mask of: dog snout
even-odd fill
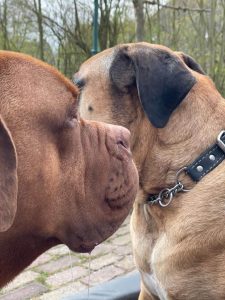
[[[124,148],[130,152],[130,131],[127,129],[121,126],[113,125],[107,125],[109,128],[110,133],[111,131],[111,136],[113,137],[116,144],[116,145],[120,146]]]

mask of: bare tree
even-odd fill
[[[41,0],[33,0],[33,3],[34,7],[33,11],[35,14],[37,18],[38,29],[39,33],[39,41],[40,57],[43,61],[44,59],[44,40],[43,25],[42,8],[42,4]]]
[[[144,25],[145,21],[144,16],[144,1],[142,0],[133,0],[133,4],[135,12],[136,26],[136,41],[143,41],[144,39]]]
[[[215,79],[215,69],[214,67],[215,65],[216,47],[215,42],[216,44],[216,35],[215,37],[216,23],[215,16],[216,14],[217,0],[213,0],[215,1],[211,1],[210,6],[211,10],[210,17],[209,25],[208,42],[210,52],[209,69],[209,74],[213,77],[211,78]]]
[[[181,50],[193,56],[203,68],[214,80],[219,90],[225,93],[225,0],[173,0],[169,1],[151,0],[99,0],[99,42],[101,50],[119,43],[138,41],[144,40],[155,43],[161,43],[175,50]],[[75,72],[81,63],[91,55],[93,8],[93,1],[79,0],[50,0],[46,1],[38,0],[0,0],[0,48],[26,52],[55,65],[68,76]]]
[[[4,0],[0,7],[0,24],[2,29],[3,37],[3,49],[6,50],[10,48],[9,44],[8,33],[8,9],[7,0]]]
[[[225,1],[222,0],[221,2],[222,8],[222,12],[223,12],[222,16],[221,25],[221,33],[219,53],[218,64],[217,73],[215,79],[217,86],[219,86],[221,91],[224,91],[224,95],[225,93]]]

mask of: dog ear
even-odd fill
[[[17,159],[16,150],[9,130],[1,117],[0,118],[0,232],[8,230],[13,223],[17,208],[17,192],[18,188],[17,171]]]
[[[182,52],[174,52],[179,55],[186,65],[191,69],[203,75],[207,75],[206,74],[203,70],[201,66],[190,56]]]
[[[129,87],[135,83],[138,91],[140,101],[147,116],[153,125],[158,128],[163,128],[167,123],[171,114],[185,97],[196,82],[195,78],[178,57],[164,49],[140,45],[136,45],[136,47],[128,47],[130,46],[119,47],[110,68],[110,76],[112,81],[117,88],[123,92],[129,91]]]

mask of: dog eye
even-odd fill
[[[73,82],[76,86],[77,84],[77,87],[81,90],[85,85],[85,80],[81,78],[78,77],[77,74],[74,74],[74,75],[72,79]]]

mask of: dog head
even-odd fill
[[[78,92],[76,87],[51,67],[27,56],[8,52],[0,52],[0,85],[1,95],[0,110],[1,114],[0,133],[0,174],[1,178],[0,197],[0,231],[6,231],[0,234],[1,252],[6,247],[4,241],[13,237],[22,236],[19,243],[29,243],[29,236],[32,240],[36,237],[35,243],[40,241],[52,244],[63,243],[69,246],[72,250],[80,252],[88,252],[114,232],[123,221],[131,208],[137,189],[137,173],[131,157],[129,146],[129,131],[121,127],[108,125],[101,123],[85,121],[79,117],[77,96]],[[11,227],[14,216],[16,211],[15,219]]]
[[[176,178],[177,171],[193,162],[204,151],[214,143],[219,132],[225,128],[225,111],[224,100],[219,94],[211,80],[203,74],[201,67],[191,58],[184,54],[175,52],[163,46],[141,43],[137,44],[121,45],[98,54],[83,64],[74,79],[82,81],[81,92],[81,114],[87,118],[102,120],[124,125],[131,130],[132,138],[132,151],[139,170],[140,189],[135,204],[131,222],[131,233],[135,260],[142,276],[142,290],[139,297],[143,299],[167,294],[171,298],[182,298],[183,292],[188,282],[189,290],[185,290],[185,294],[194,299],[195,295],[199,295],[199,287],[204,286],[200,280],[206,273],[211,274],[211,265],[217,266],[217,262],[210,258],[210,267],[207,258],[202,267],[192,273],[196,265],[202,265],[202,253],[206,257],[210,257],[209,253],[223,253],[224,249],[221,242],[224,223],[224,163],[196,184],[183,172]],[[175,180],[180,180],[185,187],[191,190],[187,193],[177,193],[174,199],[167,208],[163,208],[158,205],[144,205],[149,194],[157,194],[167,187],[174,187]],[[154,281],[149,280],[151,273],[156,273],[159,285],[155,285]],[[98,88],[98,93],[92,95],[91,90],[94,86]],[[213,286],[215,276],[211,275],[211,280]],[[219,269],[215,267],[215,275]],[[206,283],[210,281],[207,276]],[[220,269],[221,275],[224,269]]]
[[[167,160],[166,164],[168,165],[171,158],[167,154],[159,158],[157,146],[157,141],[163,140],[161,144],[176,144],[178,139],[184,139],[188,134],[185,124],[193,113],[193,109],[185,110],[187,95],[190,95],[190,91],[193,91],[199,76],[206,77],[200,66],[189,56],[180,52],[175,52],[166,47],[158,45],[153,45],[146,43],[136,43],[120,45],[102,52],[91,58],[82,64],[79,71],[75,74],[73,80],[77,83],[81,90],[80,101],[80,111],[82,116],[91,120],[100,120],[110,123],[123,125],[129,129],[132,135],[131,146],[135,161],[138,167],[141,185],[151,181],[152,186],[160,186],[155,181],[156,176],[152,174],[158,174],[157,178],[164,178],[162,174],[159,174],[159,167],[160,161]],[[177,126],[180,126],[183,137],[176,135]],[[154,192],[158,191],[158,189],[148,187],[148,191]],[[93,87],[97,88],[98,93],[93,93]],[[206,82],[208,88],[212,83]],[[167,167],[163,166],[164,172]],[[165,183],[161,182],[162,188]],[[192,97],[192,102],[194,103],[194,97]],[[147,155],[151,156],[146,160]],[[179,166],[174,166],[175,170]]]
[[[81,114],[89,119],[101,119],[112,122],[112,114],[114,119],[121,109],[126,109],[126,96],[134,98],[136,93],[139,101],[147,117],[153,126],[157,128],[165,127],[171,115],[185,97],[196,82],[195,78],[188,69],[187,66],[203,74],[203,72],[200,66],[190,57],[182,53],[174,52],[167,48],[162,46],[152,45],[145,43],[121,45],[104,51],[85,62],[74,76],[74,81],[80,85],[82,91],[81,100]],[[95,96],[91,91],[95,85],[99,91],[96,97],[102,98],[101,102],[96,101]],[[111,102],[106,99],[112,99],[112,105],[109,110],[106,102]],[[127,114],[122,111],[123,117]],[[105,106],[105,116],[103,112]],[[125,120],[125,125],[129,127]],[[118,114],[118,121],[120,117]]]

